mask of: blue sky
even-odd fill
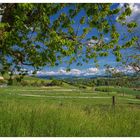
[[[115,67],[120,63],[116,62],[116,59],[114,55],[110,53],[111,54],[107,57],[99,57],[98,60],[99,67],[98,70],[95,66],[95,64],[92,58],[88,63],[83,63],[83,65],[81,66],[77,66],[76,63],[71,64],[71,68],[72,72],[68,73],[71,74],[78,73],[83,74],[87,73],[95,75],[95,74],[99,74],[104,73],[104,65],[107,64],[112,65],[110,66]],[[46,66],[43,69],[41,73],[46,73],[51,75],[52,72],[52,76],[55,73],[60,73],[64,74],[66,73],[65,68],[66,70],[67,65],[64,61],[69,59],[67,57],[63,59],[63,63],[57,66],[52,67]],[[138,17],[140,16],[140,4],[131,4],[132,15],[131,16],[127,18],[128,22],[132,20],[136,20],[139,24],[140,21]],[[79,19],[85,14],[84,11],[81,11],[75,18],[75,25],[74,23],[73,27],[75,31],[78,25]],[[96,35],[96,30],[93,29],[86,37],[87,38],[93,34]],[[51,22],[52,22],[57,18],[60,13],[60,12],[55,15],[51,17]],[[113,4],[111,8],[112,9],[118,7],[118,6],[120,7],[124,4]],[[117,24],[117,29],[122,33],[126,31],[124,29],[122,32],[122,28],[118,25]],[[127,51],[125,50],[120,51],[124,54],[129,53],[129,49]],[[87,26],[85,23],[81,28],[81,30],[79,30],[79,35],[82,31],[82,28]],[[66,7],[63,11],[67,13],[67,9]],[[107,35],[106,38],[107,39],[108,39]],[[115,18],[118,16],[116,15],[117,16],[113,18]],[[28,68],[30,69],[29,66]],[[139,29],[139,26],[138,27]]]
[[[103,66],[107,63],[113,66],[117,65],[116,64],[114,55],[109,55],[111,56],[107,57],[98,58],[99,62],[98,62],[100,66],[101,69],[103,69]],[[93,67],[95,67],[95,64],[92,58],[88,63],[83,63],[83,65],[81,66],[76,66],[76,63],[71,64],[71,69],[77,69],[82,70],[87,69]],[[67,58],[62,59],[65,61],[61,64],[57,66],[53,67],[49,67],[47,66],[43,68],[43,70],[50,71],[57,71],[62,68],[66,68],[67,64],[66,65],[65,60],[69,59]],[[81,17],[85,15],[85,12],[82,10],[74,19],[75,23],[73,25],[74,30],[76,30],[80,19],[81,19]],[[94,34],[95,36],[97,31],[96,32],[94,28],[86,37],[87,38],[88,38],[92,35]],[[58,16],[61,12],[59,12],[59,13],[51,17],[51,22],[53,22]],[[85,23],[81,28],[78,33],[81,34],[82,32],[82,28],[88,27]],[[119,6],[119,4],[113,4],[111,8],[111,9],[115,8]],[[62,10],[67,13],[68,9],[66,8],[64,9]]]
[[[99,68],[98,70],[96,69],[95,64],[92,58],[88,63],[83,63],[83,65],[81,66],[76,66],[76,63],[74,63],[71,65],[71,69],[74,71],[77,70],[78,72],[78,70],[84,73],[85,72],[89,73],[88,72],[89,70],[93,71],[93,75],[96,74],[97,74],[96,71],[97,70],[99,74],[100,73],[104,73],[104,65],[107,64],[112,65],[110,66],[115,67],[119,65],[121,63],[117,62],[116,63],[116,59],[114,55],[112,54],[111,54],[107,57],[99,57],[98,60]],[[134,3],[130,4],[131,10],[132,10],[132,14],[131,16],[127,18],[128,22],[133,21],[131,20],[135,20],[138,24],[138,29],[140,29],[140,24],[139,26],[140,20],[140,4],[132,4]],[[49,67],[47,66],[43,68],[43,71],[46,71],[52,73],[50,72],[55,73],[59,72],[58,73],[62,70],[62,71],[65,70],[67,65],[64,63],[63,63],[59,65],[54,67]],[[120,52],[124,55],[127,54],[131,52],[131,49],[126,49],[128,50],[123,50]],[[83,12],[84,11],[80,12],[78,16],[75,19],[75,21],[78,21],[80,16],[81,16],[85,13]],[[119,6],[120,7],[124,4],[114,4],[112,7],[112,9]],[[123,33],[122,29],[118,26],[118,30]],[[52,17],[52,20],[57,17],[57,15],[54,17]],[[131,68],[126,67],[128,68],[125,69],[129,69],[131,72]],[[76,24],[72,27],[76,27],[77,26]],[[91,33],[92,35],[92,31],[89,35],[89,37]]]
[[[98,68],[103,69],[105,64],[108,64],[115,67],[118,63],[117,64],[116,59],[113,54],[111,54],[107,57],[104,57],[98,58],[98,63],[100,67]],[[88,63],[83,63],[83,65],[81,66],[76,66],[76,63],[74,63],[71,65],[71,69],[75,69],[84,70],[91,68],[95,68],[95,64],[92,58]],[[64,69],[66,68],[67,64],[64,62],[63,63],[57,66],[53,67],[49,67],[47,66],[43,68],[43,71],[57,71],[63,68]],[[75,31],[78,25],[79,19],[85,14],[84,11],[81,11],[75,18],[74,20],[76,21],[74,25],[73,26],[74,30],[75,28]],[[94,28],[86,37],[87,38],[91,36],[92,34],[96,35],[96,32]],[[57,14],[51,17],[51,21],[53,22],[58,16],[60,13]],[[111,8],[111,9],[115,8],[119,6],[119,4],[113,4]],[[87,27],[87,25],[83,25],[82,28],[85,27]],[[64,11],[67,12],[67,8],[65,8]],[[79,34],[83,31],[81,30],[80,29]],[[63,61],[67,60],[67,58],[66,58],[62,60],[65,60]]]

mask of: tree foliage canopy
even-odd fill
[[[124,39],[127,36],[118,31],[117,25],[118,25],[125,29],[127,34],[131,32],[136,26],[135,22],[128,23],[125,21],[127,16],[131,15],[131,10],[128,4],[125,4],[122,12],[122,9],[116,6],[113,7],[113,4],[101,4],[103,3],[95,4],[55,4],[51,3],[43,4],[16,4],[12,3],[8,4],[0,4],[0,13],[1,17],[0,26],[0,61],[1,73],[8,71],[18,71],[22,74],[24,65],[33,66],[36,70],[46,65],[51,66],[59,65],[64,57],[68,56],[68,66],[74,62],[77,62],[77,65],[82,65],[82,62],[88,62],[89,59],[93,59],[96,64],[98,56],[104,57],[109,55],[109,52],[113,53],[116,57],[116,61],[120,61],[122,57],[120,51],[122,48],[126,48],[130,47],[134,45],[137,37],[133,36],[126,39]],[[110,39],[105,40],[106,36]],[[123,43],[119,43],[123,41]]]

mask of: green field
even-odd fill
[[[140,100],[135,98],[135,95],[139,93],[136,91],[131,92],[133,89],[124,88],[120,89],[119,88],[120,92],[116,91],[117,87],[111,92],[107,92],[95,91],[95,88],[80,89],[76,87],[64,84],[66,85],[60,87],[56,86],[52,87],[32,87],[12,86],[0,88],[0,136],[49,136],[87,136],[85,137],[92,136],[140,136]],[[116,98],[116,104],[114,108],[112,105],[112,98],[113,94]],[[125,91],[125,94],[120,91]]]

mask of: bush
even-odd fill
[[[40,86],[48,86],[48,83],[42,80],[40,83]]]
[[[22,81],[19,83],[23,86],[28,86],[30,84],[26,81]]]
[[[136,99],[140,99],[140,95],[136,95]]]
[[[31,86],[40,86],[41,84],[36,81],[34,82],[33,83],[32,81]]]
[[[80,85],[82,86],[79,86],[80,89],[86,89],[86,86]]]
[[[45,82],[43,81],[42,80],[40,84],[43,86],[45,85]]]
[[[140,91],[140,89],[134,88],[134,91]]]
[[[0,79],[0,85],[6,84],[6,81],[2,79]]]
[[[63,84],[63,82],[59,80],[52,80],[52,83],[51,81],[50,86],[62,86]]]

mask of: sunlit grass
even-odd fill
[[[50,137],[59,136],[105,136],[140,136],[140,131],[139,133],[140,125],[140,100],[135,101],[127,100],[127,98],[132,99],[136,97],[130,94],[123,96],[115,92],[113,93],[98,92],[91,90],[84,90],[64,91],[54,90],[53,92],[54,87],[52,87],[52,91],[49,89],[43,89],[46,91],[38,91],[44,88],[34,87],[9,87],[5,88],[1,88],[0,95],[0,136],[46,136]],[[72,98],[50,98],[44,97],[48,95],[53,96],[60,96],[92,97],[101,96],[110,98],[105,98],[98,99],[90,98],[86,99]],[[43,95],[43,97],[32,97],[19,96],[23,94]],[[116,95],[116,104],[115,109],[112,105],[112,95]],[[60,89],[67,89],[61,87]]]
[[[96,107],[90,106],[77,106],[70,104],[66,105],[62,103],[58,104],[48,104],[43,102],[39,102],[35,104],[29,103],[24,104],[24,102],[20,103],[13,100],[10,102],[5,102],[1,103],[0,110],[0,124],[0,136],[140,136],[139,130],[140,126],[140,122],[139,119],[140,113],[139,109],[135,108],[126,108],[118,107],[114,109],[110,106],[99,107],[95,106]],[[134,111],[131,114],[130,111]]]

